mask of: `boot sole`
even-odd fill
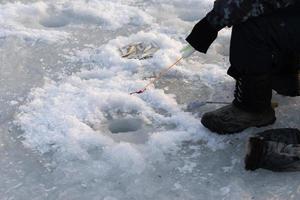
[[[276,117],[274,117],[270,122],[260,125],[256,125],[255,127],[259,128],[263,127],[274,124],[276,121]],[[254,127],[254,126],[253,125],[253,127]]]
[[[215,126],[214,125],[213,120],[212,123],[210,123],[207,121],[205,122],[201,121],[202,125],[211,131],[212,132],[216,133],[220,135],[234,134],[239,133],[249,128],[254,127],[260,128],[263,127],[270,125],[275,123],[276,119],[276,117],[274,117],[271,121],[264,123],[260,124],[256,125],[258,124],[249,125],[248,127],[242,128],[232,131],[226,131],[220,130],[217,128],[211,128]]]

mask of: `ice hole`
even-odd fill
[[[108,127],[111,132],[115,134],[122,133],[133,132],[138,130],[142,128],[143,121],[141,119],[135,118],[128,118],[126,119],[115,119],[111,121],[110,120],[109,127]]]
[[[63,27],[69,24],[69,22],[66,18],[57,16],[56,17],[52,17],[43,19],[40,21],[40,24],[45,27],[52,28],[56,28]]]

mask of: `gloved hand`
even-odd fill
[[[182,48],[180,52],[181,52],[182,56],[182,58],[187,58],[191,56],[196,50],[189,44],[187,45],[183,48]]]
[[[213,27],[208,21],[205,16],[201,21],[197,23],[190,34],[186,39],[186,41],[190,44],[198,51],[204,53],[206,53],[208,49],[213,42],[216,38],[218,34],[218,30]]]

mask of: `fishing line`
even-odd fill
[[[179,63],[183,58],[182,56],[181,58],[180,58],[174,63],[167,68],[162,70],[156,78],[152,80],[143,88],[137,91],[130,93],[130,95],[137,94],[141,94],[145,92],[149,86],[153,84],[158,80],[164,75],[173,67]]]

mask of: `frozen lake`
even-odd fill
[[[195,54],[187,60],[183,61],[152,87],[141,95],[128,95],[133,91],[139,89],[161,70],[176,60],[180,55],[179,51],[185,44],[184,39],[194,25],[212,6],[213,0],[172,0],[82,0],[16,1],[0,0],[0,177],[0,199],[7,200],[40,199],[67,200],[83,199],[108,200],[153,200],[246,199],[300,199],[300,173],[275,173],[264,170],[253,172],[245,171],[243,162],[247,137],[265,129],[284,127],[300,128],[300,109],[299,98],[287,98],[274,94],[274,100],[279,102],[276,124],[262,129],[252,128],[240,134],[228,136],[219,136],[208,131],[200,123],[201,115],[205,112],[214,109],[219,105],[208,105],[186,109],[191,102],[200,101],[231,101],[235,82],[227,75],[230,35],[231,29],[223,29],[207,55]],[[160,47],[153,58],[143,60],[125,59],[121,57],[118,48],[134,42],[153,42]]]

